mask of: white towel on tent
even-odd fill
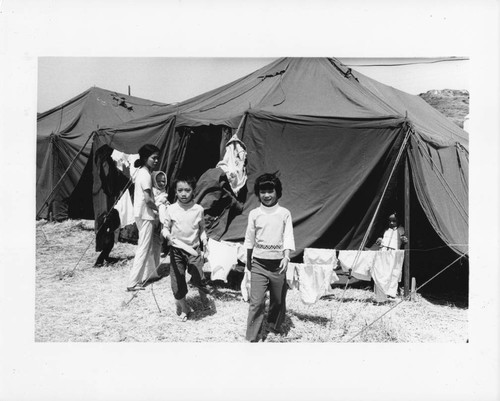
[[[398,284],[401,279],[402,268],[404,259],[404,250],[382,250],[374,252],[376,253],[371,271],[371,275],[377,288],[386,295],[396,297]]]
[[[128,190],[126,190],[115,205],[115,209],[118,211],[120,219],[120,229],[128,225],[135,223],[134,213],[133,206],[130,195]]]
[[[210,238],[207,245],[208,251],[207,259],[210,265],[211,275],[211,280],[222,280],[227,283],[227,276],[237,263],[238,258],[238,247],[229,244],[225,242],[220,242]]]
[[[339,260],[341,267],[344,272],[348,272],[352,268],[351,275],[360,280],[371,281],[371,274],[370,272],[373,265],[375,256],[380,251],[362,251],[348,250],[344,250],[339,252],[338,260]]]
[[[304,254],[303,258],[305,264],[330,265],[334,266],[334,269],[337,265],[337,261],[336,250],[329,249],[313,248],[304,248]]]

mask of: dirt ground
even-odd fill
[[[198,294],[191,287],[187,297],[188,303],[195,311],[187,322],[181,322],[176,314],[168,275],[135,294],[125,291],[128,274],[134,257],[135,244],[117,243],[110,256],[120,258],[117,263],[99,268],[92,268],[96,258],[93,227],[93,221],[71,220],[61,223],[36,222],[36,272],[35,341],[40,342],[244,342],[248,306],[237,289],[216,281],[210,296],[211,309],[203,312]],[[284,325],[284,334],[280,336],[270,334],[263,340],[269,342],[359,342],[464,343],[468,337],[468,308],[440,302],[432,302],[418,294],[415,301],[396,300],[382,305],[374,304],[374,293],[368,289],[336,288],[332,295],[323,298],[313,305],[304,305],[297,290],[289,290],[287,298],[287,314]],[[378,317],[384,316],[372,324]]]

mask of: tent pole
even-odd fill
[[[410,220],[410,173],[409,156],[407,152],[405,161],[404,191],[405,211],[404,224],[405,230],[405,234],[408,240],[406,245],[404,261],[403,267],[404,289],[404,297],[407,297],[409,295],[410,283]]]

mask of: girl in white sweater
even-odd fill
[[[265,307],[265,291],[270,290],[270,301],[267,319],[269,330],[275,333],[280,333],[280,328],[285,316],[286,308],[285,301],[287,289],[286,280],[286,271],[290,258],[290,252],[295,250],[291,212],[277,204],[282,195],[282,183],[275,174],[263,174],[256,179],[254,186],[254,192],[262,204],[249,213],[248,224],[245,237],[245,246],[247,250],[247,267],[251,272],[251,285],[249,313],[247,323],[246,339],[251,342],[257,342],[263,323]]]

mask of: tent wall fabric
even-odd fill
[[[112,127],[148,114],[167,105],[94,87],[60,105],[37,116],[37,160],[36,183],[36,202],[38,218],[47,218],[51,208],[56,220],[62,220],[68,217],[68,202],[84,171],[90,156],[92,142],[90,138],[92,132],[101,127]],[[50,205],[43,205],[49,196],[48,201]]]
[[[332,58],[283,58],[227,85],[111,129],[100,129],[94,140],[95,147],[101,141],[121,143],[130,140],[152,143],[163,132],[168,132],[162,165],[170,181],[182,170],[182,165],[198,163],[186,157],[196,127],[225,126],[235,129],[241,124],[238,134],[248,147],[248,197],[241,215],[236,217],[221,239],[233,241],[242,240],[248,212],[259,203],[251,191],[256,176],[261,173],[279,171],[284,185],[282,204],[292,212],[297,244],[295,255],[314,245],[339,249],[356,249],[368,227],[378,202],[392,202],[380,197],[406,135],[411,135],[407,148],[416,195],[430,223],[444,243],[460,254],[468,254],[468,134],[455,125],[417,96],[410,95],[366,77]]]

